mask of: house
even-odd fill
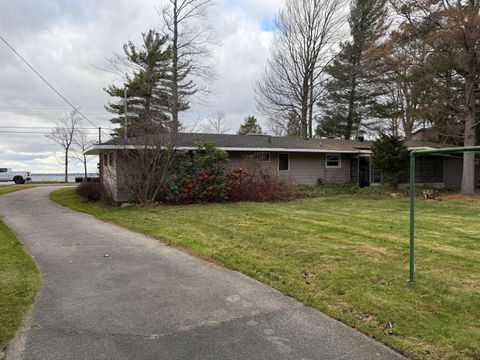
[[[307,139],[291,137],[277,137],[266,135],[247,135],[179,133],[162,135],[162,145],[170,144],[179,150],[196,150],[198,142],[214,142],[218,148],[228,152],[230,159],[230,168],[240,163],[248,156],[252,156],[276,175],[299,184],[314,185],[321,183],[328,184],[339,184],[353,182],[363,187],[381,183],[381,172],[373,167],[371,161],[371,142],[335,139]],[[122,171],[125,167],[119,166],[122,159],[119,155],[119,150],[145,148],[145,137],[124,139],[117,139],[92,146],[86,151],[86,155],[100,155],[100,173],[102,181],[111,189],[114,199],[118,201],[126,200],[125,194],[121,193]],[[455,156],[421,156],[416,159],[416,184],[428,184],[435,187],[460,188],[463,162],[461,155]],[[410,150],[430,149],[446,147],[449,145],[414,140],[405,142]]]
[[[461,142],[464,131],[464,124],[452,124],[449,128],[442,131],[438,128],[431,127],[423,128],[417,130],[413,132],[412,136],[412,140],[416,140],[434,142],[440,143],[457,144],[457,146],[461,146]]]

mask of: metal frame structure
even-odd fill
[[[414,256],[415,234],[415,163],[415,155],[438,155],[454,153],[476,152],[480,152],[480,146],[473,146],[471,147],[458,147],[437,149],[421,150],[414,150],[410,152],[410,180],[410,191],[409,189],[410,197],[410,270],[409,282],[414,283]]]

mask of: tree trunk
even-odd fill
[[[354,111],[356,91],[356,79],[355,75],[352,79],[351,84],[349,98],[349,106],[348,110],[346,126],[344,136],[345,139],[349,140],[351,137],[353,129],[354,121]]]
[[[172,130],[174,133],[178,133],[179,127],[179,111],[178,106],[179,102],[178,85],[178,15],[177,0],[173,2],[174,9],[173,10],[173,27],[174,27],[172,43],[172,101],[171,105],[172,119]]]
[[[65,154],[65,167],[64,182],[67,183],[68,183],[68,149],[66,149]]]
[[[84,181],[87,181],[88,174],[87,169],[87,160],[85,156],[83,157],[84,171]]]
[[[310,81],[310,76],[306,68],[303,77],[301,97],[301,115],[300,119],[301,123],[301,137],[307,140],[308,136],[308,117],[309,101],[310,89],[309,85]]]
[[[301,137],[307,140],[308,136],[308,95],[306,98],[305,95],[303,101],[302,99],[301,114],[301,120],[300,118],[301,124]],[[307,95],[308,93],[308,88],[307,90]]]
[[[314,91],[313,76],[313,71],[310,77],[310,85],[309,108],[308,127],[308,132],[309,138],[313,138],[313,110],[314,102],[313,95]]]
[[[413,134],[413,127],[414,121],[407,115],[403,125],[404,131],[404,136],[406,141],[412,140]]]
[[[476,146],[476,110],[474,90],[475,88],[475,75],[473,70],[465,79],[465,98],[466,112],[465,119],[464,142],[464,146]],[[462,182],[461,189],[462,194],[467,195],[473,195],[475,190],[475,152],[464,153]]]

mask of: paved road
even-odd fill
[[[399,355],[384,346],[300,303],[242,274],[219,267],[186,254],[152,239],[100,221],[90,216],[72,211],[50,202],[48,198],[51,187],[41,187],[5,195],[0,198],[0,211],[7,225],[15,231],[37,262],[42,274],[42,286],[36,302],[24,328],[13,342],[7,352],[7,359],[51,360],[116,359],[243,359],[402,359]]]

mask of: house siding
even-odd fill
[[[285,180],[294,182],[300,184],[312,186],[318,184],[319,178],[324,183],[344,183],[349,181],[350,177],[350,160],[348,156],[344,154],[339,154],[341,158],[341,168],[325,168],[325,154],[319,153],[291,153],[287,151],[283,152],[270,152],[270,162],[259,162],[265,169],[265,170]],[[251,152],[229,152],[230,160],[229,169],[242,166],[245,162],[245,158],[255,153]],[[278,171],[278,155],[281,153],[289,153],[289,170]]]
[[[346,183],[350,181],[350,157],[344,154],[341,154],[341,168],[329,168],[325,167],[325,161],[324,166],[325,171],[324,180],[325,183],[339,184]]]
[[[118,198],[118,192],[117,169],[117,156],[116,152],[105,152],[100,158],[100,169],[102,182],[105,187],[110,193],[110,194],[116,202]],[[112,157],[112,165],[109,164],[110,160],[110,157]],[[107,158],[107,161],[104,159]]]

